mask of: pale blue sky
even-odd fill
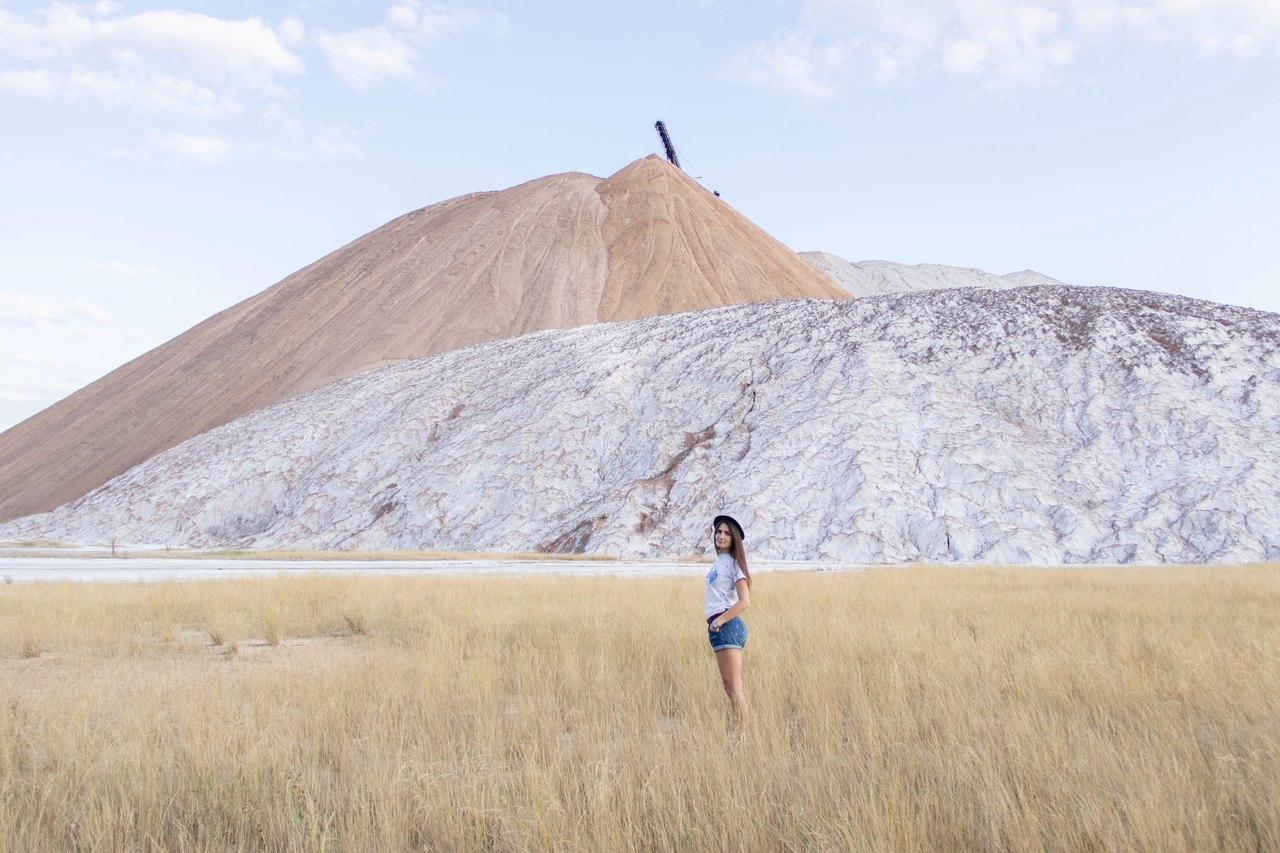
[[[12,425],[98,376],[401,213],[466,192],[503,187],[554,172],[577,170],[604,176],[657,148],[652,121],[666,119],[688,170],[754,221],[796,250],[822,249],[847,258],[973,265],[999,274],[1029,267],[1068,282],[1150,288],[1280,312],[1275,244],[1280,230],[1280,3],[1275,0],[811,0],[804,2],[414,4],[410,2],[0,4],[0,429]]]

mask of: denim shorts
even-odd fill
[[[744,649],[747,640],[748,632],[746,624],[739,615],[722,625],[719,631],[712,631],[709,625],[707,629],[708,637],[712,650],[717,652],[726,649]]]

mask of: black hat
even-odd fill
[[[717,515],[713,520],[712,526],[714,530],[721,521],[729,523],[736,529],[740,540],[745,540],[745,534],[741,525],[738,521],[731,516],[727,515]]]

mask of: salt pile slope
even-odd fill
[[[836,285],[665,160],[648,156],[604,180],[580,172],[546,177],[504,191],[471,194],[433,205],[398,218],[111,373],[0,436],[0,520],[52,508],[78,496],[158,452],[251,411],[371,367],[540,330],[777,298],[846,297]]]
[[[679,554],[705,549],[709,517],[730,510],[747,525],[752,550],[762,556],[867,561],[937,560],[1022,562],[1241,561],[1280,558],[1280,316],[1153,293],[1096,288],[1030,287],[1004,291],[961,289],[844,301],[779,301],[530,335],[368,372],[263,410],[164,452],[72,505],[0,528],[0,538],[268,546],[546,550],[642,555]]]
[[[830,278],[851,296],[856,297],[957,287],[976,287],[1000,289],[1023,286],[1038,285],[1061,286],[1063,282],[1030,270],[1000,275],[992,274],[979,269],[935,264],[906,265],[887,261],[873,260],[854,263],[827,252],[801,252],[799,256]]]

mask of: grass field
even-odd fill
[[[178,583],[0,585],[0,849],[635,849],[1280,849],[1280,568],[1250,567],[1119,570],[912,569],[848,573],[761,573],[754,584],[745,672],[753,716],[744,742],[727,735],[726,704],[700,622],[701,578],[313,577]]]

